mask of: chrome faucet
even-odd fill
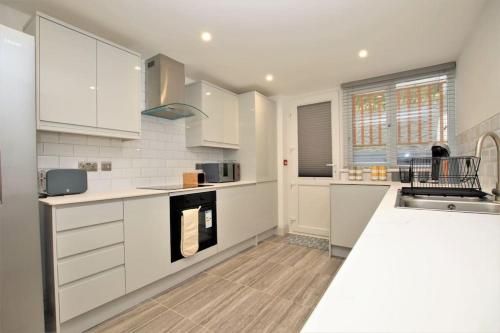
[[[494,194],[494,198],[495,202],[500,202],[500,138],[497,134],[492,131],[491,131],[484,134],[479,138],[477,142],[475,156],[477,157],[481,157],[481,153],[483,144],[485,138],[490,137],[494,140],[497,150],[497,177],[496,188],[493,189],[492,192]]]

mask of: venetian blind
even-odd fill
[[[434,142],[447,143],[453,152],[455,129],[455,62],[439,65],[376,78],[343,84],[343,116],[344,160],[347,167],[355,165],[361,166],[380,165],[394,166],[407,164],[411,157],[422,157],[431,155],[431,147]]]
[[[297,107],[298,143],[298,177],[332,177],[332,167],[326,165],[332,163],[332,140],[331,117],[331,102],[325,102],[301,106]]]

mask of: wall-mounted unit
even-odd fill
[[[41,130],[130,139],[140,138],[140,102],[141,80],[141,60],[139,54],[70,25],[41,13],[37,13],[25,30],[36,37],[36,79],[37,101],[37,129]]]
[[[199,81],[186,86],[186,103],[203,111],[208,117],[197,116],[191,117],[186,119],[186,143],[187,147],[214,147],[235,149],[239,149],[239,123],[238,100],[237,95],[231,92],[204,81]]]

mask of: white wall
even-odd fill
[[[500,92],[500,0],[489,0],[485,5],[475,28],[469,37],[457,62],[457,86],[456,90],[457,122],[457,135],[500,112],[500,107],[497,100]]]
[[[28,21],[30,19],[30,15],[21,12],[14,9],[3,4],[0,4],[0,23],[11,28],[21,31],[23,30],[24,26]]]

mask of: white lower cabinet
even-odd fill
[[[123,220],[114,222],[67,231],[57,233],[57,253],[58,259],[104,247],[120,243],[123,243],[124,238],[123,229]]]
[[[58,261],[58,277],[59,285],[63,285],[98,273],[124,264],[124,247],[122,243],[117,245],[84,253],[76,256]]]
[[[169,274],[170,262],[170,211],[169,196],[165,195],[158,196],[132,199],[125,199],[124,204],[125,255],[125,264],[127,281],[126,286],[127,293],[135,290],[162,278]]]
[[[272,228],[277,226],[277,181],[269,181],[269,182],[256,183],[256,208],[253,213],[254,218],[256,225],[256,229],[257,233],[261,233]]]
[[[245,186],[233,187],[217,190],[217,216],[218,244],[219,250],[225,250],[243,241],[255,236],[258,232],[258,225],[255,217],[257,192],[256,191],[256,184]]]
[[[352,248],[368,223],[388,190],[389,186],[383,185],[364,185],[336,184],[331,186],[331,228],[330,230],[331,244],[340,247]]]
[[[42,223],[42,233],[44,237],[44,273],[46,282],[51,280],[51,286],[46,286],[46,303],[54,304],[57,331],[61,324],[115,299],[125,295],[124,238],[123,200],[111,200],[105,202],[68,205],[52,207],[45,206],[43,215],[47,220]]]
[[[123,266],[94,275],[90,277],[65,286],[59,289],[59,299],[60,321],[64,322],[119,297],[125,294],[125,271]]]
[[[46,289],[47,304],[53,305],[51,309],[55,312],[56,330],[60,331],[71,320],[93,310],[98,311],[99,307],[206,259],[277,226],[277,187],[275,181],[254,184],[236,185],[217,189],[217,219],[218,245],[181,262],[171,263],[170,239],[170,195],[164,194],[142,197],[58,206],[44,206],[42,230],[44,236],[44,270],[45,280],[50,282]]]
[[[277,226],[277,182],[265,182],[255,184],[225,188],[217,190],[217,211],[218,233],[218,244],[219,250],[224,250],[233,246],[272,228]]]

